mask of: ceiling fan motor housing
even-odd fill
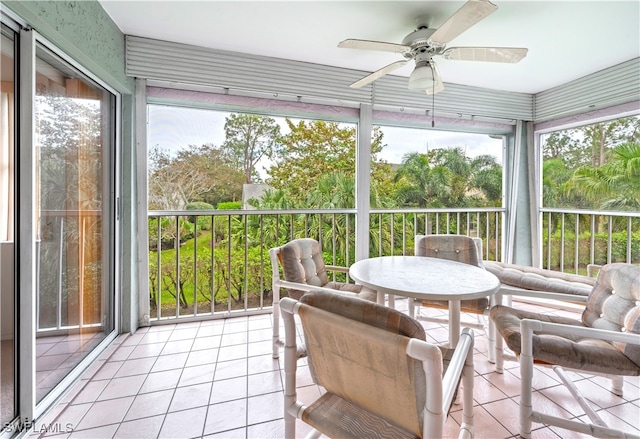
[[[435,45],[430,40],[431,35],[437,30],[435,29],[431,29],[424,26],[419,28],[405,37],[402,42],[402,45],[408,46],[412,49],[404,54],[405,58],[410,59],[416,58],[419,54],[423,54],[427,53],[431,55],[438,53],[444,46],[440,47]]]

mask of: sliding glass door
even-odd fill
[[[35,361],[36,401],[40,401],[114,330],[114,285],[113,266],[115,244],[114,239],[114,196],[115,174],[113,162],[115,137],[114,132],[116,98],[113,94],[43,46],[36,47],[36,70],[34,112],[35,203],[36,301]]]

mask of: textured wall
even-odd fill
[[[6,1],[1,2],[22,18],[32,27],[75,59],[94,74],[114,88],[123,93],[133,93],[134,87],[134,80],[125,76],[125,51],[124,36],[97,1]]]

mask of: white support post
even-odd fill
[[[356,155],[356,247],[355,260],[358,261],[369,257],[369,243],[370,179],[371,146],[372,124],[372,104],[361,104],[360,111],[360,121],[358,125]]]

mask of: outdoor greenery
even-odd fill
[[[101,215],[95,215],[102,210],[103,154],[102,111],[98,101],[91,99],[78,99],[43,90],[36,97],[35,124],[39,136],[38,185],[39,214],[37,250],[39,255],[38,264],[38,327],[44,329],[75,325],[100,323],[102,319],[102,238],[103,232]]]
[[[222,211],[240,209],[243,183],[265,183],[270,187],[260,197],[248,201],[248,206],[258,210],[339,209],[355,207],[356,126],[316,120],[293,121],[287,118],[285,131],[270,117],[232,113],[224,125],[226,140],[220,144],[190,145],[173,155],[156,147],[151,149],[149,168],[149,208],[156,210],[197,210],[210,212],[201,216],[154,216],[149,219],[150,255],[150,295],[154,317],[159,317],[157,304],[162,303],[162,316],[193,313],[194,302],[200,312],[230,308],[256,307],[270,294],[270,264],[267,249],[298,237],[309,236],[332,244],[324,259],[330,264],[348,266],[354,259],[355,215],[349,214],[232,215]],[[637,211],[640,204],[640,118],[625,118],[547,135],[543,147],[543,199],[546,207]],[[489,155],[468,158],[460,145],[405,154],[401,163],[388,163],[378,157],[386,146],[382,130],[377,126],[371,134],[371,208],[427,208],[500,207],[502,202],[502,169],[496,158]],[[406,251],[395,243],[403,233],[421,233],[438,220],[415,214],[371,215],[371,254],[392,254]],[[463,216],[451,232],[476,228],[489,231],[488,236],[495,237],[496,218],[468,218]],[[565,245],[563,264],[572,265],[574,253],[555,234],[552,240],[554,251]],[[598,223],[596,241],[598,249],[606,245],[607,216]],[[544,232],[557,234],[562,216],[545,217]],[[591,238],[588,224],[578,225],[580,245],[588,247]],[[623,224],[622,231],[614,234],[613,242],[626,243],[627,236]],[[258,172],[258,162],[270,162],[266,175]],[[580,265],[588,263],[588,251],[581,251]],[[560,266],[559,253],[551,257],[553,266]],[[635,223],[632,240],[637,243],[639,226]],[[640,249],[633,248],[634,258],[640,258]],[[572,216],[565,221],[583,221]],[[603,256],[599,252],[595,260],[601,261]]]

